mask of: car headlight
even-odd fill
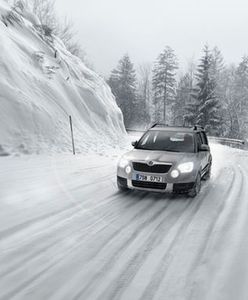
[[[119,167],[124,169],[127,165],[128,167],[129,161],[127,159],[121,158],[119,162]]]
[[[178,168],[181,173],[188,173],[192,172],[194,167],[194,163],[192,162],[185,162],[187,163],[183,163],[178,166]]]

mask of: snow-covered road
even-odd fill
[[[203,189],[197,198],[193,199],[182,196],[141,192],[128,192],[122,195],[116,191],[115,176],[117,156],[75,156],[63,155],[51,157],[33,156],[0,158],[0,300],[15,299],[63,299],[67,300],[86,299],[161,299],[165,300],[200,299],[247,300],[248,294],[248,153],[213,144],[214,171],[211,180],[203,185]]]

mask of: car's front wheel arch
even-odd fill
[[[201,188],[201,174],[200,170],[197,174],[193,188],[192,187],[191,191],[189,191],[188,195],[193,198],[194,197],[200,192]]]

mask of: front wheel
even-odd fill
[[[123,186],[118,183],[117,184],[117,185],[119,192],[124,192],[128,190],[128,188]]]
[[[198,173],[194,186],[188,194],[189,196],[193,198],[200,192],[201,188],[201,177],[200,173]]]
[[[204,174],[202,179],[205,180],[205,181],[210,179],[211,175],[211,168],[212,164],[210,163],[208,167],[208,169],[206,173]]]
[[[127,184],[127,180],[123,178],[117,176],[117,186],[119,191],[122,192],[127,191],[128,189]]]

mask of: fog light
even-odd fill
[[[177,178],[179,175],[180,174],[178,170],[173,170],[171,173],[171,177],[173,178]]]
[[[126,173],[129,174],[131,173],[131,167],[129,166],[128,165],[125,169]]]

